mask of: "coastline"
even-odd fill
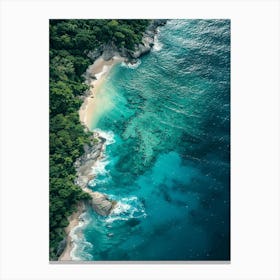
[[[70,261],[72,260],[71,256],[71,252],[73,248],[73,242],[71,236],[71,231],[75,229],[79,224],[79,220],[81,215],[85,210],[86,207],[84,202],[79,202],[78,206],[77,207],[77,211],[72,214],[68,219],[69,221],[69,225],[65,228],[66,236],[67,236],[66,241],[66,246],[64,250],[58,259],[58,261]]]
[[[86,82],[90,87],[90,88],[79,111],[79,115],[81,123],[85,125],[91,131],[91,119],[95,110],[96,104],[96,98],[95,97],[110,71],[116,64],[124,61],[124,58],[117,56],[113,56],[110,60],[106,60],[101,56],[96,59],[94,63],[87,69],[86,74]]]
[[[104,60],[102,56],[101,56],[95,60],[93,64],[89,66],[85,74],[86,78],[86,83],[90,86],[90,90],[89,90],[79,111],[79,115],[81,123],[85,125],[90,132],[91,123],[91,119],[93,115],[95,108],[96,95],[98,92],[113,66],[119,63],[124,61],[124,58],[117,56],[112,57],[109,61]],[[72,214],[69,218],[69,225],[65,228],[66,238],[66,244],[65,248],[62,253],[58,259],[58,261],[73,261],[71,256],[71,252],[74,246],[73,241],[71,236],[71,232],[79,225],[80,217],[85,210],[86,206],[84,202],[79,202],[77,211]],[[91,195],[94,193],[85,186],[83,190]],[[104,148],[102,144],[101,153],[98,157],[99,159],[102,155],[102,152]]]
[[[118,51],[110,48],[104,49],[102,54],[96,58],[93,64],[88,67],[85,74],[85,83],[91,88],[87,91],[83,101],[83,103],[79,110],[79,114],[80,122],[91,132],[92,119],[96,106],[96,96],[103,83],[113,67],[118,63],[123,62],[128,62],[136,63],[137,59],[143,55],[151,51],[154,45],[154,39],[157,32],[157,27],[165,24],[167,20],[154,20],[150,27],[143,36],[142,42],[133,53],[125,53],[120,55]],[[72,261],[71,252],[74,246],[74,243],[71,236],[71,232],[78,226],[81,214],[85,211],[86,207],[85,202],[79,202],[77,211],[72,214],[69,218],[69,225],[65,228],[66,236],[66,245],[61,255],[59,256],[58,261]],[[100,193],[94,192],[87,187],[87,183],[82,189],[91,195],[93,194],[98,201],[102,203],[108,198]],[[101,146],[98,157],[95,160],[101,157],[104,149],[104,143],[101,137],[96,136],[101,142]],[[113,201],[109,210],[110,211],[116,206],[117,202]]]

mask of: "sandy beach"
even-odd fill
[[[114,65],[120,62],[124,61],[124,59],[118,56],[114,56],[111,60],[107,61],[100,57],[87,69],[86,76],[86,80],[87,84],[91,87],[88,95],[85,99],[79,111],[79,115],[81,123],[83,123],[90,131],[91,125],[91,121],[95,107],[95,95],[98,94],[98,91],[108,74]]]
[[[82,202],[81,201],[78,205],[78,207],[77,211],[72,214],[69,218],[69,224],[65,230],[67,238],[67,244],[63,252],[60,256],[58,260],[59,261],[71,261],[71,251],[73,248],[73,243],[71,237],[71,232],[79,223],[79,218],[81,214],[85,211],[85,204]]]

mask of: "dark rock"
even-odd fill
[[[114,56],[118,55],[118,50],[116,46],[112,43],[109,43],[103,46],[102,56],[105,61],[111,60]]]
[[[100,136],[98,137],[102,144],[104,144],[106,142],[106,138]]]
[[[91,51],[89,51],[87,55],[92,61],[96,60],[100,55],[101,57],[102,51],[99,47],[98,49]]]
[[[136,226],[136,225],[140,224],[140,223],[139,219],[131,219],[127,221],[127,224],[132,227]]]
[[[156,19],[154,20],[153,21],[153,25],[156,27],[165,25],[167,23],[167,19]]]
[[[59,256],[62,254],[66,247],[67,243],[67,241],[65,237],[58,245],[57,251],[56,255]]]

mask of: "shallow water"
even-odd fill
[[[117,65],[112,70],[98,95],[100,100],[98,113],[93,116],[93,129],[99,129],[108,140],[104,159],[97,164],[93,171],[99,175],[91,182],[91,187],[119,201],[119,205],[109,217],[100,217],[92,211],[85,214],[86,223],[78,229],[84,236],[77,240],[75,249],[72,253],[75,259],[86,260],[229,260],[230,152],[230,22],[226,20],[172,20],[160,29],[154,50],[139,61],[136,66]]]

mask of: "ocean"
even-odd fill
[[[120,203],[108,217],[100,217],[92,209],[83,214],[83,221],[72,233],[74,248],[71,253],[74,260],[94,261],[177,261],[230,260],[230,20],[169,20],[166,25],[160,28],[152,51],[139,59],[135,65],[118,64],[112,69],[97,96],[100,104],[98,110],[92,117],[92,130],[97,131],[107,139],[104,157],[94,166],[93,171],[96,176],[90,183],[89,188],[106,194]]]

